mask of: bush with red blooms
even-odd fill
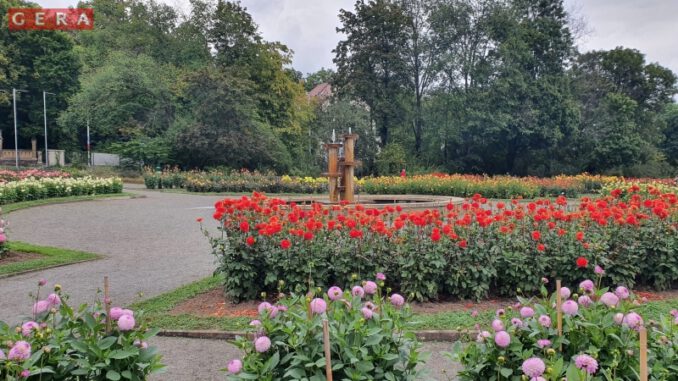
[[[214,218],[220,222],[221,235],[208,237],[220,264],[217,271],[225,275],[225,290],[233,300],[254,299],[262,292],[273,292],[283,283],[284,291],[303,292],[315,287],[350,284],[352,276],[362,276],[379,271],[389,273],[388,286],[414,299],[429,300],[450,297],[480,299],[492,295],[513,296],[518,289],[525,293],[538,292],[542,277],[560,277],[565,282],[574,283],[591,276],[596,265],[608,269],[603,280],[607,284],[641,285],[658,289],[672,288],[678,281],[678,200],[674,193],[644,197],[636,195],[623,200],[610,196],[598,199],[582,198],[576,206],[563,197],[526,202],[490,202],[478,194],[460,204],[438,209],[406,212],[396,205],[378,209],[361,205],[301,206],[255,193],[251,196],[216,202]]]

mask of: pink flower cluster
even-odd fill
[[[113,307],[110,311],[110,316],[112,320],[117,321],[117,325],[120,331],[129,331],[134,329],[136,323],[134,317],[134,312],[128,309],[124,309],[120,307]]]

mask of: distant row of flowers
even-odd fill
[[[361,186],[361,191],[370,194],[421,194],[466,197],[479,193],[489,198],[517,198],[555,197],[561,195],[569,197],[576,197],[583,194],[599,193],[632,184],[641,184],[646,188],[650,186],[657,188],[663,193],[674,192],[678,191],[675,181],[668,179],[627,179],[619,177],[583,174],[575,176],[558,176],[550,178],[498,176],[430,174],[407,177],[388,177],[366,178]]]
[[[0,204],[4,204],[16,202],[58,197],[85,195],[122,193],[123,184],[121,178],[100,178],[84,177],[80,178],[58,177],[51,177],[33,178],[31,177],[20,180],[0,183]]]
[[[639,185],[644,192],[654,189],[662,193],[678,192],[678,187],[673,179],[627,179],[620,177],[583,174],[575,176],[558,176],[550,178],[445,174],[435,174],[408,176],[366,177],[355,181],[358,191],[367,194],[420,194],[465,197],[478,193],[490,198],[526,198],[566,196],[575,197],[585,194],[600,193],[609,194],[610,190],[633,184]],[[168,168],[162,171],[146,170],[144,177],[148,189],[181,188],[195,192],[239,192],[300,193],[309,194],[327,192],[327,177],[317,177],[279,176],[272,173],[227,170],[193,171],[184,172],[177,169]]]
[[[251,172],[246,170],[236,171],[226,170],[194,171],[182,172],[175,169],[167,169],[161,172],[145,171],[144,178],[146,187],[150,189],[161,189],[182,188],[194,192],[250,192],[257,191],[271,193],[297,193],[310,194],[327,192],[327,178],[280,176],[274,174],[255,171]]]
[[[490,294],[515,295],[516,290],[531,293],[539,289],[542,277],[558,276],[571,283],[590,275],[595,264],[611,269],[605,274],[604,282],[632,286],[636,284],[661,289],[673,287],[678,281],[678,198],[676,194],[642,195],[637,193],[622,200],[621,191],[596,199],[582,198],[575,207],[562,195],[554,201],[545,199],[532,202],[492,202],[477,194],[460,205],[450,204],[445,208],[406,212],[398,206],[376,209],[358,205],[337,205],[328,208],[318,204],[307,208],[256,193],[251,197],[225,199],[216,203],[214,217],[220,224],[223,234],[210,238],[214,253],[219,259],[219,271],[226,275],[225,291],[234,299],[253,299],[263,292],[273,292],[282,280],[285,291],[303,291],[310,286],[349,285],[353,277],[380,271],[392,274],[387,284],[411,298],[422,300],[445,297],[482,298]]]
[[[71,174],[67,172],[56,170],[28,169],[24,170],[20,170],[0,169],[0,184],[8,182],[21,180],[31,178],[37,179],[44,178],[58,178],[71,177]]]

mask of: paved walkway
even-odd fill
[[[106,257],[101,260],[67,266],[4,279],[0,279],[0,320],[17,323],[17,316],[29,316],[32,304],[27,294],[34,290],[39,279],[47,279],[50,285],[59,282],[70,296],[72,304],[91,301],[102,287],[104,275],[108,275],[111,283],[111,296],[115,305],[127,305],[134,301],[163,293],[210,275],[214,269],[214,259],[210,254],[209,244],[198,228],[195,219],[202,216],[209,224],[211,220],[212,206],[220,197],[144,191],[140,186],[126,186],[126,190],[146,196],[142,198],[94,201],[44,206],[16,211],[6,217],[11,222],[10,239],[42,245],[74,249],[97,253]],[[218,370],[225,367],[228,359],[237,356],[237,349],[223,341],[170,338],[155,338],[152,343],[159,346],[169,367],[165,374],[155,376],[152,380],[191,381],[225,380],[225,375]],[[442,356],[441,352],[451,350],[451,343],[426,343],[425,350],[434,354],[427,365],[432,379],[441,381],[450,379],[447,374],[455,372],[456,365]]]

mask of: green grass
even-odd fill
[[[133,197],[135,194],[123,192],[124,193],[100,194],[92,195],[74,196],[53,198],[41,199],[7,204],[1,206],[3,212],[8,213],[22,209],[52,204],[68,203],[73,202],[88,201],[111,198],[126,198]]]
[[[91,253],[73,250],[50,247],[39,246],[22,242],[13,241],[9,243],[9,249],[13,251],[39,254],[42,257],[22,262],[9,263],[4,265],[0,265],[0,277],[4,277],[42,269],[90,260],[98,259],[100,256]]]
[[[221,277],[210,277],[205,279],[189,284],[151,299],[134,304],[131,308],[145,311],[144,317],[150,327],[171,330],[208,330],[243,331],[248,325],[251,318],[207,317],[201,317],[188,314],[173,316],[168,314],[176,305],[197,295],[221,286]],[[444,312],[432,314],[416,314],[414,328],[418,330],[464,330],[473,329],[476,324],[490,322],[494,315],[494,311],[488,311],[480,312],[477,318],[472,317],[469,310],[461,312]],[[674,300],[654,301],[638,307],[637,311],[647,319],[659,320],[661,316],[669,315],[670,310],[676,308],[678,301]]]

